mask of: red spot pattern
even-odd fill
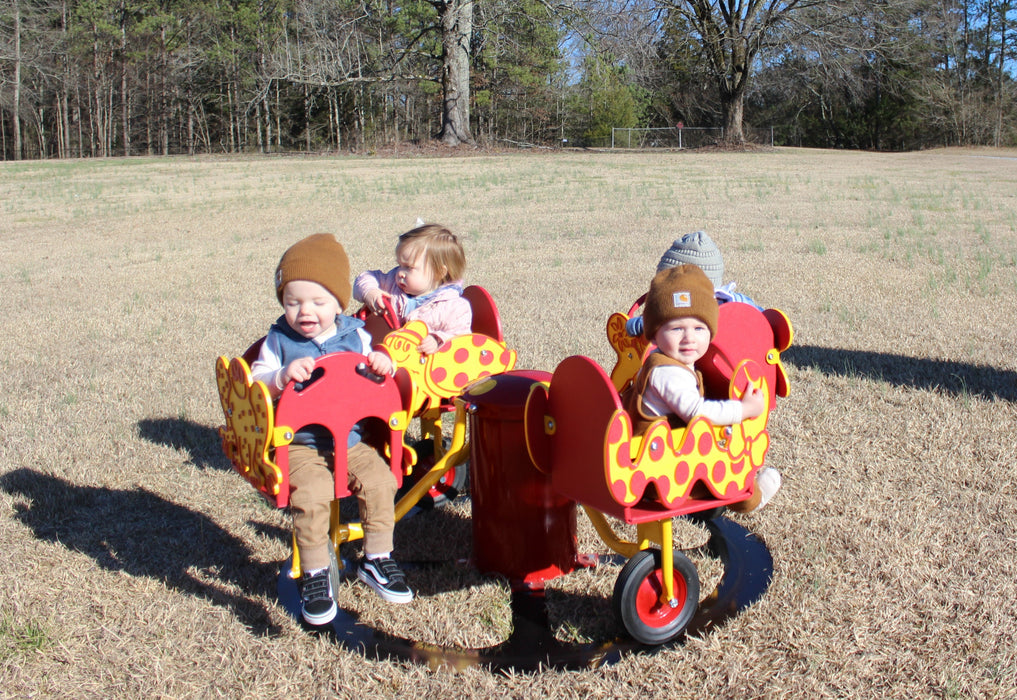
[[[670,495],[671,487],[671,480],[663,476],[655,480],[656,482],[658,493],[664,497],[666,502],[668,493]]]
[[[717,484],[722,483],[726,475],[726,463],[721,460],[717,460],[713,466],[711,479],[712,478],[713,482]]]
[[[644,473],[638,470],[633,472],[630,482],[630,486],[632,493],[639,495],[644,492],[648,482]]]
[[[617,420],[612,421],[609,427],[607,438],[608,444],[614,445],[619,442],[622,438],[623,433],[621,420],[615,419]]]
[[[713,449],[714,441],[712,434],[707,431],[702,434],[697,447],[699,454],[705,456]]]
[[[613,456],[615,463],[620,464],[626,464],[628,461],[628,447],[627,443],[620,443],[615,445],[615,453]],[[613,441],[612,444],[616,444]]]
[[[649,447],[649,456],[654,461],[660,460],[664,453],[664,440],[658,438],[651,440]]]
[[[683,459],[678,462],[675,471],[675,475],[676,483],[681,484],[687,483],[690,477],[690,471],[689,462]]]

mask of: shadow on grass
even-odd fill
[[[593,594],[547,589],[545,593],[548,618],[547,626],[552,633],[568,642],[587,640],[594,642],[610,641],[627,635],[614,610],[612,597]]]
[[[924,359],[886,353],[828,348],[805,345],[794,345],[780,355],[784,361],[802,367],[813,367],[826,374],[883,381],[899,386],[907,386],[927,390],[937,389],[959,396],[975,396],[991,400],[1000,399],[1012,402],[1017,401],[1017,372],[986,366],[953,361]]]
[[[409,567],[420,568],[436,567],[468,563],[472,557],[472,520],[468,514],[461,514],[450,508],[434,508],[411,512],[397,523],[393,534],[396,556]],[[458,585],[447,582],[436,582],[430,592],[436,593],[458,589]]]
[[[137,421],[140,437],[154,444],[159,444],[185,451],[189,454],[191,462],[200,469],[211,469],[229,471],[232,467],[223,453],[221,440],[216,430],[189,420],[173,418],[154,418]]]
[[[276,565],[253,562],[248,546],[206,516],[166,500],[144,489],[124,490],[76,485],[61,478],[22,468],[0,475],[0,487],[9,494],[27,499],[28,505],[16,503],[14,517],[32,529],[37,539],[59,544],[89,556],[102,568],[157,580],[176,590],[203,598],[228,609],[256,635],[276,634],[279,629],[272,621],[264,604],[234,591],[234,587],[270,598],[275,596]],[[196,570],[205,573],[199,578],[192,574]]]

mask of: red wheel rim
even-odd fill
[[[663,581],[662,570],[656,568],[642,581],[638,589],[635,600],[635,608],[640,620],[648,626],[653,627],[665,627],[671,624],[681,615],[687,593],[687,588],[684,580],[680,573],[676,571],[674,575],[674,597],[680,604],[673,608],[670,604],[661,602],[661,593],[663,589]]]
[[[442,476],[428,491],[428,495],[433,496],[446,496],[453,486],[451,485],[455,483],[456,469],[459,467],[450,467]]]

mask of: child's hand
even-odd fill
[[[393,373],[394,366],[392,361],[387,354],[376,351],[372,351],[367,356],[367,363],[373,373],[383,376],[387,376]]]
[[[750,384],[742,397],[741,401],[743,414],[743,420],[757,417],[762,413],[765,407],[764,396],[758,387]]]
[[[428,355],[432,354],[437,350],[440,345],[438,338],[432,334],[429,334],[418,346],[418,350],[421,354]]]
[[[364,303],[375,313],[381,315],[385,313],[385,298],[391,299],[392,295],[380,289],[372,289],[364,292]]]
[[[314,358],[310,357],[297,358],[284,369],[279,382],[283,387],[291,381],[298,382],[303,382],[310,379],[314,364]]]

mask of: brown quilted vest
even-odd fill
[[[645,433],[651,423],[662,416],[652,416],[644,410],[642,399],[648,380],[653,369],[661,365],[679,366],[691,372],[685,364],[669,357],[658,351],[648,354],[633,383],[623,392],[622,399],[623,406],[632,419],[634,436],[639,436]],[[673,414],[668,414],[667,418],[672,428],[683,426],[687,423]],[[704,391],[702,375],[699,371],[694,371],[700,396],[702,396]]]

